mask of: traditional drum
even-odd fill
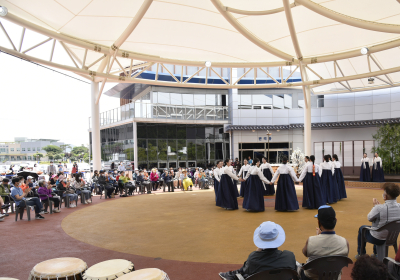
[[[155,268],[148,268],[146,269],[141,269],[124,275],[118,278],[118,280],[169,280],[169,278],[167,274],[163,271],[159,269]]]
[[[118,278],[123,275],[128,273],[134,271],[134,264],[128,260],[118,259],[111,260],[105,261],[94,265],[87,269],[83,276],[83,280],[112,280]]]
[[[48,260],[35,265],[30,273],[28,280],[76,280],[82,280],[82,276],[87,268],[87,264],[82,260],[77,258],[72,258],[69,257],[65,258],[57,258]]]
[[[0,277],[0,280],[19,280],[15,278],[1,277]]]

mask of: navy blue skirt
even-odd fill
[[[296,192],[293,180],[290,176],[289,174],[280,174],[277,186],[275,202],[275,210],[280,211],[294,210],[298,210],[299,208]]]
[[[274,185],[266,184],[264,182],[265,187],[264,192],[264,196],[268,196],[275,195],[275,190]],[[266,177],[270,182],[272,179],[272,175],[271,171],[267,168],[265,169],[263,169],[263,173],[264,177]]]
[[[214,178],[214,185],[215,197],[217,198],[218,189],[219,185],[219,181],[218,180]]]
[[[240,191],[240,197],[244,197],[245,195],[246,190],[246,186],[247,182],[246,181],[242,181],[244,182],[241,182]],[[243,173],[242,177],[244,178],[247,174],[248,171],[243,171]]]
[[[216,206],[222,207],[223,208],[238,209],[237,194],[236,196],[235,187],[237,190],[237,188],[234,184],[231,177],[230,176],[226,174],[222,174],[218,188],[216,203]]]
[[[370,182],[371,180],[370,169],[369,164],[367,161],[365,164],[366,168],[364,170],[363,165],[363,163],[361,164],[360,179],[361,182]]]
[[[327,204],[324,200],[322,195],[321,184],[320,178],[318,172],[315,172],[315,176],[311,173],[308,172],[303,180],[303,200],[302,207],[308,208],[311,209],[317,209],[321,206]]]
[[[338,188],[339,194],[339,200],[345,198],[347,198],[346,190],[345,186],[344,179],[342,172],[340,168],[335,168],[335,176]]]
[[[381,169],[380,162],[377,162],[377,168],[375,169],[373,165],[372,172],[372,181],[375,182],[384,182],[384,172],[382,167]]]
[[[247,184],[246,192],[245,197],[243,201],[243,208],[249,210],[260,212],[265,211],[264,200],[264,188],[263,184],[258,175],[250,175],[248,179],[246,180]]]
[[[338,201],[338,197],[336,194],[338,193],[335,191],[335,187],[337,191],[337,185],[335,177],[332,174],[331,170],[325,169],[322,170],[321,182],[321,186],[322,194],[324,202],[329,203],[327,204],[335,203]]]

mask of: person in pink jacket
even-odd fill
[[[159,183],[159,176],[156,168],[154,168],[151,170],[150,179],[152,187],[152,190],[155,191],[158,189]]]

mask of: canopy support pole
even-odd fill
[[[100,105],[96,102],[99,89],[99,82],[92,81],[91,84],[91,119],[92,125],[91,123],[92,133],[92,142],[93,164],[93,170],[102,170],[101,163],[101,153],[100,130],[99,106]]]

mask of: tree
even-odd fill
[[[45,156],[41,153],[37,152],[38,153],[33,154],[33,157],[37,159],[38,159],[39,162],[41,158]]]
[[[372,148],[371,152],[375,153],[376,151],[382,159],[382,164],[384,172],[389,173],[393,172],[397,173],[400,169],[400,124],[386,124],[386,125],[379,127],[377,133],[372,137],[376,140],[375,147]],[[371,151],[363,151],[368,153]]]
[[[49,145],[42,148],[42,149],[46,151],[46,153],[52,153],[53,155],[62,153],[63,150],[59,147],[54,145]]]
[[[56,156],[55,154],[53,158],[56,160],[61,159],[63,158],[63,154],[56,154]]]
[[[63,144],[65,145],[60,145],[61,150],[62,149],[65,154],[67,152],[65,151],[69,148],[70,150],[72,148],[70,144]]]
[[[82,145],[83,146],[77,146],[72,149],[71,154],[71,159],[76,160],[83,159],[85,154],[87,154],[89,150],[88,149],[88,148]]]

